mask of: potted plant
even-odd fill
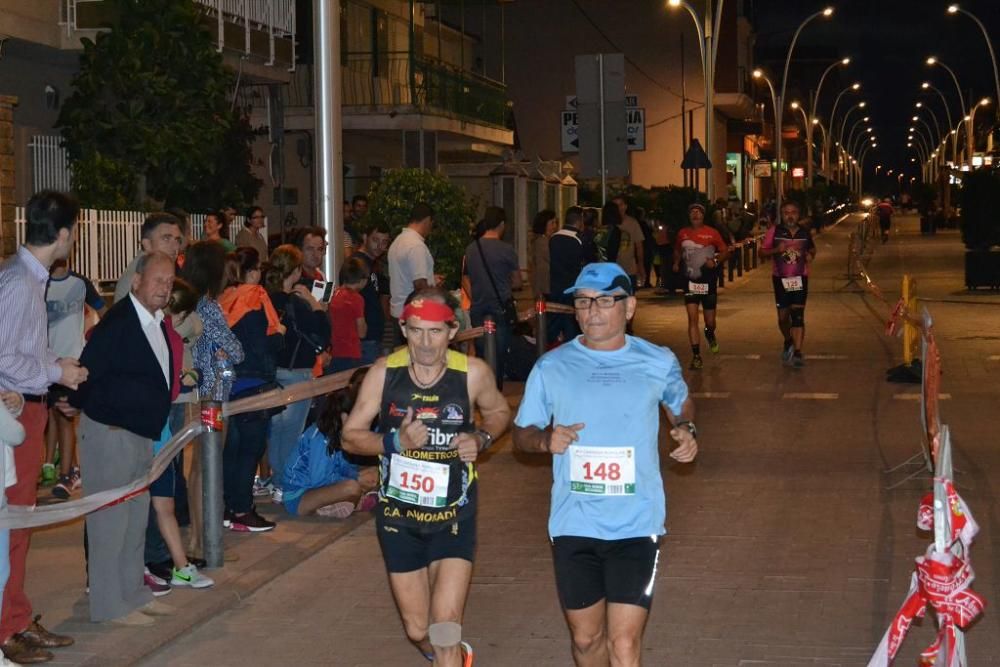
[[[964,178],[961,193],[961,217],[960,226],[963,242],[966,246],[965,265],[965,283],[967,288],[989,287],[993,289],[1000,289],[1000,250],[994,248],[1000,244],[1000,175],[992,169],[981,169],[969,173]]]

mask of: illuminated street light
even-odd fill
[[[961,13],[971,18],[979,27],[983,35],[987,45],[993,68],[995,88],[998,99],[1000,99],[1000,71],[998,71],[998,65],[991,38],[985,26],[979,18],[970,12],[962,8],[957,4],[952,4],[947,9],[947,14],[954,15]]]

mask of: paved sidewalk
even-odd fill
[[[927,478],[886,490],[898,477],[881,471],[919,451],[918,387],[885,383],[884,370],[900,362],[900,342],[883,336],[886,308],[869,295],[843,288],[847,238],[852,219],[819,236],[807,316],[806,369],[782,368],[768,271],[759,269],[721,293],[719,316],[720,355],[706,357],[706,368],[688,376],[696,398],[702,453],[694,466],[663,463],[669,498],[667,537],[645,644],[645,665],[864,665],[905,593],[913,560],[930,541],[914,529],[917,501],[929,486]],[[225,568],[214,591],[178,591],[164,600],[184,607],[184,617],[141,630],[100,630],[83,620],[82,585],[79,527],[43,532],[35,547],[28,587],[49,623],[84,640],[67,664],[118,665],[181,636],[140,663],[149,667],[256,665],[421,665],[420,658],[405,640],[388,588],[371,522],[349,525],[285,520],[273,534],[228,537],[242,560]],[[962,288],[962,250],[955,231],[920,238],[913,219],[903,219],[889,244],[876,248],[868,270],[893,302],[904,270],[917,274],[919,295],[949,302],[931,302],[944,366],[942,413],[953,432],[960,488],[983,529],[973,550],[978,589],[993,606],[1000,600],[996,566],[1000,552],[995,483],[1000,461],[991,415],[1000,397],[1000,297],[965,294]],[[482,666],[570,666],[568,638],[555,593],[545,528],[551,479],[548,458],[513,454],[506,437],[483,465],[478,558],[464,626]],[[681,299],[642,296],[636,333],[674,348],[685,365],[689,357]],[[991,607],[967,637],[971,665],[1000,664],[1000,617]],[[933,635],[931,622],[914,629],[896,664],[912,664]]]

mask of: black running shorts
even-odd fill
[[[427,567],[431,562],[448,558],[459,558],[473,562],[476,543],[476,521],[474,516],[443,526],[441,530],[427,531],[384,523],[382,519],[376,516],[376,529],[383,556],[387,569],[390,573],[402,573],[415,571]]]
[[[786,309],[795,306],[800,306],[805,307],[808,293],[808,276],[802,276],[802,289],[790,292],[785,290],[781,278],[776,276],[772,276],[773,287],[774,291],[776,305],[778,309]]]
[[[659,551],[659,537],[650,537],[616,540],[604,540],[583,537],[561,536],[551,540],[557,587],[561,603],[566,610],[584,609],[604,600],[610,603],[630,604],[650,609]]]
[[[695,279],[686,279],[685,286],[684,300],[685,304],[700,304],[704,310],[715,310],[717,307],[717,295],[719,280],[716,271],[704,270],[701,278]]]

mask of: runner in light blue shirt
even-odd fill
[[[558,590],[573,638],[573,655],[577,664],[608,664],[639,664],[643,628],[652,600],[660,536],[665,532],[666,507],[659,458],[659,405],[665,406],[673,427],[669,434],[679,445],[669,456],[682,463],[693,461],[697,453],[692,405],[676,356],[668,349],[625,334],[626,325],[635,313],[637,304],[628,275],[614,262],[585,265],[573,286],[568,289],[583,335],[543,356],[531,372],[515,423],[514,446],[521,451],[553,453],[553,483],[549,527]],[[597,628],[603,628],[602,637],[625,637],[632,640],[612,643],[592,641]]]

